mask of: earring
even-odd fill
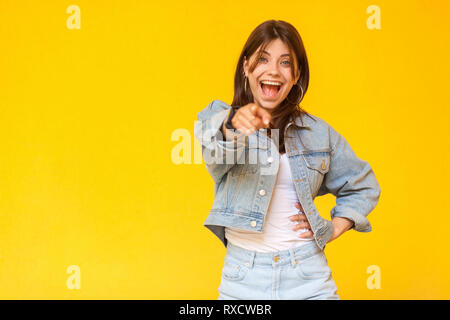
[[[304,92],[303,93],[303,89],[302,86],[301,86],[297,84],[299,87],[301,91],[301,93],[300,97],[299,102],[302,100]]]
[[[303,97],[304,93],[302,86],[297,83],[293,85],[296,86],[300,88],[301,94],[297,102],[295,103],[293,103],[290,101],[289,100],[287,96],[286,99],[289,103],[296,105],[298,105],[301,101]]]
[[[247,93],[247,75],[246,77],[245,72],[243,72],[244,76],[244,91],[246,95]]]

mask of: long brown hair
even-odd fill
[[[262,52],[271,41],[276,39],[280,39],[288,46],[291,53],[296,59],[296,63],[291,65],[291,73],[293,78],[295,78],[295,64],[300,72],[300,77],[297,83],[292,88],[287,97],[272,112],[272,119],[270,127],[279,129],[280,152],[284,154],[284,132],[291,116],[294,121],[298,116],[302,120],[303,115],[310,115],[299,105],[307,91],[309,80],[309,67],[306,52],[301,37],[296,28],[287,22],[279,20],[269,20],[262,23],[253,30],[243,48],[238,61],[234,79],[234,97],[231,106],[236,107],[244,106],[255,101],[250,89],[249,83],[247,83],[247,91],[244,90],[246,78],[244,74],[243,64],[245,56],[248,60],[261,45],[260,49],[257,53],[257,57],[249,67],[249,72],[253,72],[262,56]],[[303,90],[303,95],[301,90],[300,85]],[[293,126],[297,126],[294,122]]]

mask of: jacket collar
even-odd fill
[[[300,119],[300,117],[296,117],[295,122],[295,123],[297,126],[307,128],[311,128],[311,127],[307,119],[307,116],[303,116],[303,119]],[[286,128],[286,129],[291,125],[294,123],[294,121],[292,121],[292,116],[290,116],[290,120],[287,125]]]

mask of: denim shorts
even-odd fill
[[[218,289],[219,293],[218,300],[323,300],[328,299],[339,300],[336,283],[332,278],[331,271],[328,265],[328,261],[324,253],[314,241],[286,250],[265,253],[250,251],[235,245],[228,241],[220,285]]]

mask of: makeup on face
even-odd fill
[[[249,81],[251,90],[256,103],[267,109],[275,109],[286,97],[294,84],[296,79],[292,79],[291,68],[291,64],[295,62],[289,51],[289,47],[279,39],[275,39],[267,45],[260,58],[253,72],[248,74]],[[257,50],[253,55],[251,59],[255,59],[259,55]]]

